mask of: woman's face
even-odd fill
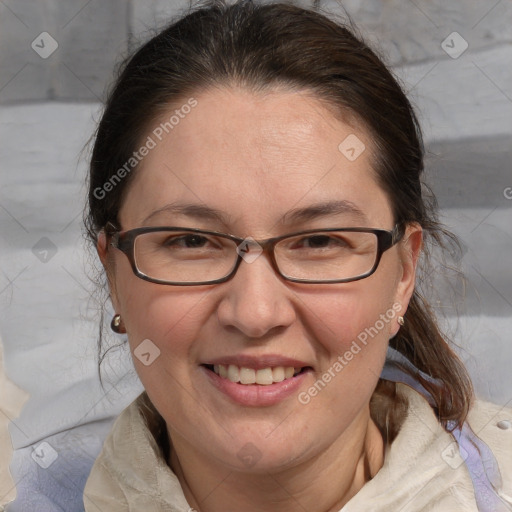
[[[199,456],[225,466],[260,472],[297,465],[336,443],[346,443],[368,424],[368,404],[384,362],[388,339],[398,330],[397,317],[405,312],[414,282],[414,266],[421,239],[420,229],[408,228],[404,241],[384,253],[376,273],[364,280],[340,284],[302,284],[285,281],[275,273],[265,253],[249,263],[243,260],[234,278],[221,284],[188,287],[153,284],[135,277],[125,254],[112,248],[112,296],[116,312],[121,314],[133,353],[144,340],[145,361],[133,356],[135,367],[152,402],[166,421],[173,442],[187,446]],[[196,94],[197,105],[159,140],[142,161],[127,192],[119,216],[123,231],[143,226],[177,226],[213,230],[258,240],[306,229],[365,227],[391,230],[394,226],[389,200],[374,178],[370,161],[372,143],[366,131],[338,120],[309,94],[280,90],[265,95],[228,87]],[[234,383],[214,373],[204,365],[222,364],[254,369],[285,367],[307,368],[303,373],[273,385]],[[182,214],[165,206],[172,204],[204,206],[221,213],[222,217]],[[292,217],[296,211],[335,201],[343,201],[339,212]],[[98,246],[105,261],[104,237]],[[169,119],[176,107],[154,125]]]

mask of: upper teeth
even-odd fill
[[[214,365],[214,372],[224,378],[226,378],[235,383],[268,385],[279,382],[294,376],[294,374],[300,372],[301,368],[287,367],[280,366],[276,367],[272,367],[256,370],[244,367],[239,367],[235,365],[220,365]]]

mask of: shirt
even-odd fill
[[[341,512],[478,512],[472,480],[454,437],[443,428],[426,399],[413,388],[398,382],[396,391],[407,399],[408,405],[406,417],[396,438],[386,447],[384,464],[372,480],[368,481],[342,508]],[[91,472],[84,491],[85,512],[136,512],[191,512],[178,479],[166,462],[153,433],[148,427],[140,411],[142,394],[117,419]],[[512,410],[476,399],[466,419],[474,432],[488,445],[497,461],[503,485],[498,491],[503,503],[503,511],[512,510]]]

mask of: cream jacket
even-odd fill
[[[29,397],[28,393],[20,389],[16,386],[6,377],[3,366],[3,354],[2,343],[0,339],[0,512],[3,510],[3,506],[13,500],[16,496],[15,484],[9,470],[13,449],[10,434],[8,428],[9,420],[19,417],[22,407]]]
[[[397,384],[397,391],[408,399],[407,416],[396,438],[386,450],[384,466],[339,512],[478,512],[474,490],[468,470],[457,450],[453,436],[442,428],[428,403],[418,392],[404,384]],[[152,433],[148,430],[135,401],[117,419],[91,472],[84,491],[85,512],[191,512],[178,479],[166,463]],[[512,410],[481,401],[476,401],[468,416],[468,422],[474,431],[491,449],[498,463],[503,483],[500,493],[503,500],[512,504]],[[512,506],[504,504],[503,510],[512,510]]]

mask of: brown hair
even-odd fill
[[[129,174],[103,198],[97,192],[133,154],[153,121],[172,105],[187,96],[212,86],[235,85],[262,91],[280,85],[311,92],[339,115],[349,115],[362,123],[372,136],[375,157],[373,167],[380,185],[389,197],[396,222],[419,223],[425,232],[422,269],[428,272],[430,247],[442,247],[446,233],[437,221],[435,200],[422,185],[424,151],[421,134],[414,111],[397,81],[376,54],[346,26],[315,11],[283,3],[258,5],[250,1],[241,1],[229,6],[224,1],[212,1],[171,24],[142,46],[125,62],[108,98],[96,135],[90,167],[89,198],[86,225],[91,242],[97,242],[97,232],[110,221],[115,223],[126,190],[135,171]],[[416,287],[405,317],[405,324],[389,344],[408,358],[419,369],[442,382],[440,387],[418,378],[434,397],[439,420],[444,424],[450,419],[461,425],[467,415],[473,395],[469,376],[438,327],[435,315]],[[405,408],[398,398],[394,383],[380,380],[371,403],[372,415],[388,441],[397,434]]]

